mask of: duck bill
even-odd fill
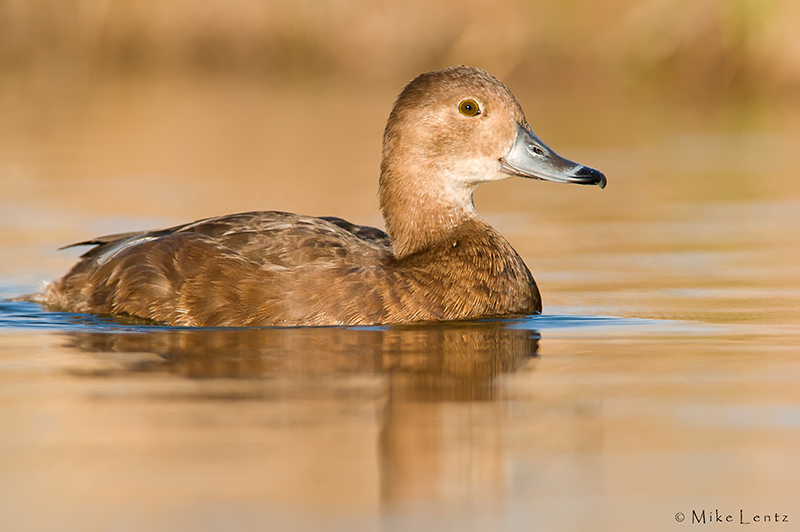
[[[519,124],[514,143],[508,153],[500,160],[502,172],[512,175],[562,183],[569,183],[589,185],[598,185],[603,189],[606,184],[606,178],[603,173],[583,165],[571,161],[560,156],[543,143],[526,125]]]

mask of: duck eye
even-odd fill
[[[461,114],[468,117],[473,117],[479,115],[481,111],[480,110],[478,104],[474,100],[470,99],[466,99],[460,103],[458,108]]]

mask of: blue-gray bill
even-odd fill
[[[591,185],[598,185],[603,189],[606,184],[606,177],[602,172],[566,159],[554,152],[535,135],[527,125],[519,124],[514,143],[508,153],[501,160],[502,171],[511,175],[563,183],[569,183]]]

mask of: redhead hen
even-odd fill
[[[180,326],[284,326],[385,324],[529,314],[541,312],[541,300],[535,281],[521,258],[504,238],[478,216],[471,195],[480,184],[516,176],[566,183],[606,185],[603,173],[562,158],[545,145],[531,130],[518,102],[505,85],[480,68],[458,66],[421,74],[404,87],[392,109],[384,133],[378,196],[387,232],[330,217],[313,217],[280,212],[253,212],[206,219],[167,229],[106,236],[74,245],[94,245],[62,279],[49,283],[36,300],[66,311],[129,316]]]

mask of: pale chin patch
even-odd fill
[[[511,176],[502,172],[502,166],[499,160],[493,160],[485,158],[467,160],[448,169],[444,174],[444,178],[454,185],[459,185],[473,190],[478,186],[484,183],[508,179]]]

